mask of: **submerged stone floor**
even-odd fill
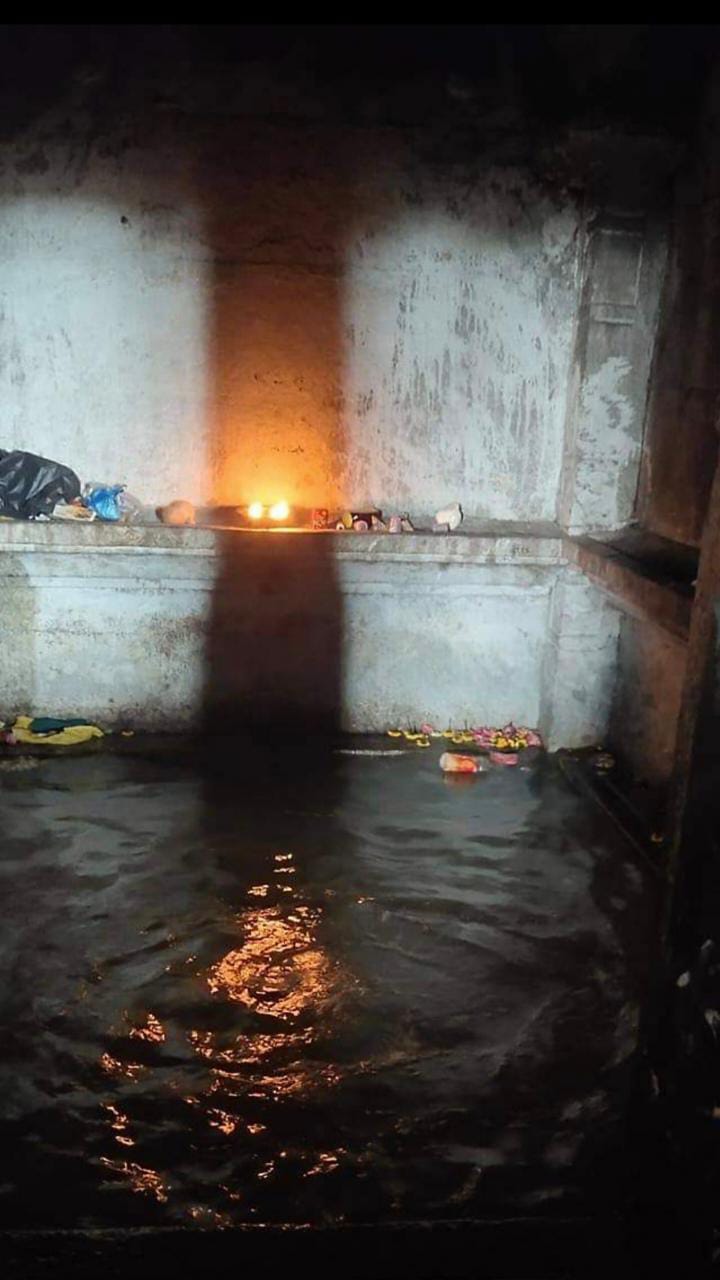
[[[656,897],[654,879],[604,814],[572,791],[553,757],[471,778],[444,778],[438,767],[439,747],[385,756],[346,753],[396,746],[387,739],[347,739],[338,747],[288,744],[286,748],[197,739],[158,746],[136,737],[123,748],[1,762],[0,921],[2,1061],[0,1068],[0,1226],[6,1229],[380,1223],[585,1212],[619,1194],[621,1148],[641,1000],[647,973]]]

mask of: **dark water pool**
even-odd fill
[[[608,821],[572,792],[551,759],[448,786],[437,766],[438,749],[379,759],[310,747],[274,752],[198,740],[182,748],[97,754],[41,760],[27,769],[0,770],[2,1021],[0,1225],[8,1227],[271,1222],[322,1223],[469,1217],[555,1205],[581,1207],[614,1180],[603,1169],[620,1136],[654,903],[653,885]]]

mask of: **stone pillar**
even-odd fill
[[[642,215],[622,216],[602,215],[596,219],[588,238],[573,371],[569,390],[565,438],[565,457],[558,508],[558,523],[572,533],[619,529],[633,517],[642,443],[647,393],[666,258],[665,230]]]
[[[540,729],[548,749],[579,748],[601,742],[606,734],[615,679],[620,615],[605,595],[577,570],[568,567],[558,573],[550,604],[543,674]]]

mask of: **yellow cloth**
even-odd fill
[[[24,716],[17,716],[11,730],[17,741],[21,743],[44,744],[66,746],[79,744],[94,738],[104,737],[103,731],[95,725],[88,724],[69,726],[57,732],[46,734],[35,733],[29,727],[32,722],[32,717]]]

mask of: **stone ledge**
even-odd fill
[[[653,566],[631,557],[613,545],[588,537],[566,537],[563,543],[568,563],[576,565],[589,579],[607,593],[620,609],[635,617],[655,624],[683,642],[688,641],[692,606],[692,589],[681,583],[673,583],[658,574]]]
[[[576,567],[619,608],[641,619],[649,620],[683,642],[688,639],[692,592],[684,583],[667,581],[652,562],[644,563],[617,542],[564,535],[558,526],[549,523],[477,521],[450,535],[421,531],[410,534],[315,533],[307,529],[258,531],[226,527],[169,528],[161,525],[75,524],[56,522],[0,521],[0,579],[47,579],[117,577],[119,583],[130,580],[198,585],[211,584],[227,565],[235,570],[265,561],[322,574],[325,561],[330,579],[336,565],[347,588],[357,580],[357,589],[378,589],[384,584],[366,581],[374,566],[390,570],[389,583],[400,583],[397,573],[400,566],[408,573],[407,587],[424,566],[442,571],[446,590],[481,587],[477,574],[488,575],[482,589],[531,589],[536,585],[533,569]],[[492,569],[504,571],[501,579]]]
[[[443,534],[421,531],[410,534],[315,533],[306,529],[261,531],[219,527],[170,528],[159,525],[117,525],[95,522],[85,525],[56,522],[0,521],[0,553],[86,554],[113,554],[221,557],[242,553],[278,555],[290,553],[341,561],[462,564],[561,564],[564,560],[562,533],[556,525],[515,522],[486,522],[457,533]]]

